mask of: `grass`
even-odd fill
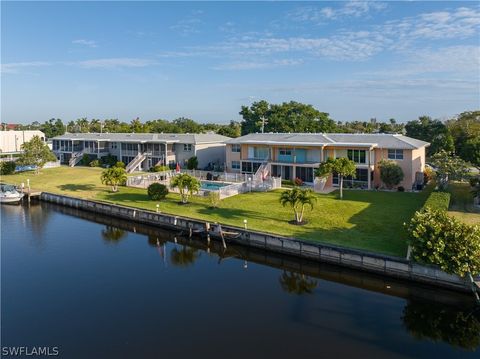
[[[43,169],[41,174],[28,173],[3,176],[2,181],[19,184],[29,178],[33,189],[110,202],[154,211],[158,202],[162,212],[243,227],[243,220],[247,219],[249,228],[288,236],[399,256],[405,256],[407,247],[403,223],[409,220],[417,209],[423,206],[428,193],[379,192],[355,190],[345,190],[343,201],[336,198],[336,192],[329,194],[316,194],[317,202],[313,211],[306,211],[307,224],[303,226],[295,226],[288,223],[294,217],[291,208],[281,206],[279,202],[280,191],[261,193],[247,193],[222,200],[218,209],[209,208],[208,198],[194,196],[188,205],[179,205],[179,195],[170,193],[165,200],[160,202],[150,201],[144,189],[121,187],[118,193],[111,193],[108,188],[100,183],[100,169],[87,167]]]
[[[473,197],[471,192],[472,188],[469,184],[470,183],[454,182],[449,184],[448,189],[451,195],[450,205],[448,213],[453,216],[469,224],[475,224],[480,225],[480,209],[473,207]]]

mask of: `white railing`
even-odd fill
[[[163,172],[158,172],[146,175],[134,176],[129,176],[127,179],[126,186],[130,187],[147,188],[150,184],[155,183],[163,183],[161,184],[169,185],[171,177],[175,175],[174,171],[165,171]]]
[[[83,152],[74,152],[69,160],[69,166],[72,167],[73,167],[78,164],[81,160],[83,156]]]
[[[146,158],[146,154],[144,153],[138,153],[134,159],[126,166],[126,172],[129,173],[133,172]]]

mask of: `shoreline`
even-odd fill
[[[306,259],[334,264],[353,269],[411,281],[464,292],[472,292],[472,284],[466,279],[445,273],[437,267],[419,264],[402,258],[326,244],[314,243],[303,240],[226,225],[220,223],[224,231],[233,231],[240,234],[237,238],[226,239],[227,244],[232,243],[254,248],[259,248],[269,251]],[[40,200],[78,209],[84,210],[135,222],[173,230],[190,231],[194,232],[205,229],[207,225],[215,224],[204,221],[186,217],[161,213],[99,201],[89,200],[46,192],[41,192]]]

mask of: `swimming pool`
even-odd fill
[[[201,181],[201,189],[206,190],[218,190],[222,187],[229,185],[229,183],[219,182],[205,181]]]

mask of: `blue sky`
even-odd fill
[[[226,122],[239,119],[240,107],[262,99],[275,103],[293,100],[311,104],[338,120],[396,119],[403,122],[425,114],[440,118],[480,108],[480,8],[477,2],[380,2],[347,1],[341,2],[173,2],[2,2],[1,15],[1,121],[13,123],[42,122],[53,117],[69,121],[78,118],[117,118],[126,122],[138,116],[143,120],[184,116],[203,122]]]

